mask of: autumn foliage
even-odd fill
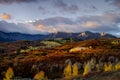
[[[44,71],[41,71],[35,75],[34,78],[36,80],[46,80],[48,78],[44,76],[46,75],[45,74]]]
[[[6,72],[5,74],[5,78],[2,79],[4,80],[10,80],[14,77],[14,73],[12,68],[10,67],[9,67]]]

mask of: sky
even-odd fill
[[[112,34],[117,36],[120,37],[120,0],[0,0],[0,31],[11,32],[17,32],[31,34],[43,34],[55,32],[81,32],[85,31],[100,32],[104,32]]]

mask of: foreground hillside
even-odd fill
[[[115,76],[119,74],[120,64],[120,39],[90,39],[92,40],[87,40],[75,42],[70,40],[71,41],[66,40],[42,41],[22,41],[10,42],[0,43],[0,73],[1,71],[0,77],[2,80],[4,76],[5,78],[6,70],[10,67],[13,69],[14,73],[14,78],[30,78],[32,79],[36,76],[34,75],[38,73],[43,70],[48,79],[70,79],[71,77],[80,78],[85,78],[85,80],[96,80],[97,77],[99,79],[99,77],[106,77],[108,80],[107,75],[110,79],[109,75],[114,74],[115,74]],[[116,79],[112,79],[112,78],[109,80],[119,80],[119,76],[118,75]],[[85,76],[90,75],[90,79],[87,77]],[[107,74],[106,72],[110,73],[111,74]],[[100,80],[106,80],[104,79],[100,78],[102,79]],[[67,72],[69,73],[71,74],[67,74]],[[96,75],[93,74],[95,73]],[[79,77],[74,77],[77,76]],[[92,62],[92,66],[91,64]],[[105,75],[104,74],[105,71]]]

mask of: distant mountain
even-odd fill
[[[45,36],[43,35],[36,35],[26,34],[13,32],[12,33],[8,33],[0,31],[0,41],[3,42],[15,41],[20,40],[39,40],[44,39]]]
[[[103,32],[104,33],[93,33],[89,31],[82,32],[78,33],[71,33],[63,32],[51,33],[46,35],[38,34],[35,35],[27,34],[12,32],[14,33],[8,33],[0,31],[0,42],[7,42],[11,41],[24,40],[39,40],[50,39],[61,38],[65,39],[74,38],[80,40],[92,39],[97,38],[116,38],[116,37],[110,34],[107,34]]]
[[[117,37],[110,34],[108,34],[101,32],[103,33],[93,33],[89,31],[84,31],[86,32],[74,33],[61,32],[53,33],[46,36],[49,38],[53,38],[51,39],[58,38],[74,38],[83,40],[88,39],[101,38],[115,38]]]

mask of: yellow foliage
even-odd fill
[[[9,79],[3,78],[3,80],[11,80]]]
[[[104,71],[112,71],[114,68],[112,64],[110,62],[107,66],[107,64],[104,64]]]
[[[64,72],[65,79],[66,78],[68,78],[72,76],[72,68],[70,63],[67,63],[69,64],[65,67]]]
[[[73,74],[71,75],[75,76],[78,75],[78,68],[76,64],[74,64],[73,67]]]
[[[26,52],[26,50],[20,50],[20,53],[22,53]]]
[[[101,64],[96,64],[96,68],[98,72],[100,72],[102,68],[103,67],[99,65]]]
[[[5,74],[5,78],[2,79],[4,80],[9,80],[14,77],[14,73],[12,68],[10,66],[7,70],[7,72]]]
[[[115,70],[119,70],[120,68],[120,62],[118,62],[115,66]]]
[[[34,76],[34,79],[37,80],[46,80],[44,71],[40,71],[39,73]]]
[[[89,61],[85,66],[84,69],[83,75],[86,75],[91,72],[91,65]]]

